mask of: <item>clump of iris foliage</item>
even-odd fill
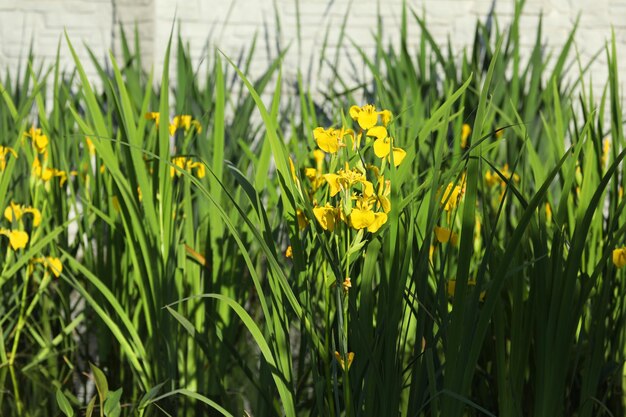
[[[459,56],[438,47],[419,15],[404,7],[398,48],[384,45],[379,27],[376,54],[368,57],[355,43],[343,45],[359,51],[366,79],[342,78],[340,70],[323,91],[312,94],[301,80],[295,95],[283,94],[280,55],[255,82],[246,79],[254,47],[236,63],[215,52],[206,73],[197,73],[180,39],[171,69],[169,45],[160,83],[142,70],[140,47],[123,41],[123,61],[104,64],[92,55],[102,88],[94,90],[68,38],[62,42],[74,54],[76,69],[63,74],[58,63],[34,68],[32,58],[15,79],[7,75],[0,85],[0,356],[0,414],[26,416],[75,415],[100,416],[136,415],[315,416],[579,416],[624,415],[625,299],[626,225],[622,162],[626,154],[614,40],[605,47],[609,78],[601,89],[593,90],[586,65],[575,52],[572,32],[561,50],[545,50],[540,26],[530,55],[520,57],[520,0],[511,24],[502,30],[494,16],[476,26],[475,42]],[[409,48],[407,26],[419,26],[419,48]],[[319,62],[335,69],[346,65],[340,55]]]

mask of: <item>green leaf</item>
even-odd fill
[[[114,391],[110,391],[107,393],[107,397],[104,403],[104,414],[108,417],[118,417],[121,413],[120,399],[122,394],[122,388],[117,389],[119,390]]]
[[[62,412],[68,417],[73,417],[74,413],[74,411],[69,401],[63,393],[61,389],[57,389],[56,393],[56,397],[57,403]]]
[[[108,387],[108,383],[106,377],[102,371],[98,367],[91,363],[90,362],[90,367],[94,376],[94,380],[101,402],[105,401],[106,398],[109,391]]]

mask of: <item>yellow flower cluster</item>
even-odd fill
[[[39,209],[32,207],[21,205],[11,201],[9,205],[5,209],[3,213],[4,218],[11,224],[10,229],[0,228],[0,236],[4,236],[8,238],[10,248],[15,251],[25,248],[29,241],[29,235],[24,229],[23,217],[28,214],[32,217],[32,227],[38,227],[41,223],[42,216]],[[52,257],[45,257],[43,258],[35,258],[31,259],[31,264],[40,263],[50,270],[57,278],[62,271],[62,264],[60,259]]]
[[[202,133],[202,126],[198,120],[192,119],[191,115],[176,115],[169,124],[168,128],[170,136],[174,136],[178,129],[184,129],[185,135],[193,127],[197,133]],[[159,126],[160,118],[160,112],[149,112],[144,115],[147,120],[154,120],[157,127]]]
[[[205,165],[201,162],[194,162],[189,158],[182,156],[172,158],[172,164],[175,165],[170,167],[170,176],[174,178],[175,174],[178,178],[182,174],[181,169],[192,173],[192,169],[196,169],[196,176],[199,178],[203,178],[205,175]]]
[[[339,223],[343,222],[355,230],[366,230],[374,234],[386,223],[391,207],[390,197],[392,183],[383,176],[387,163],[399,166],[406,157],[406,152],[402,149],[394,146],[394,140],[388,135],[387,126],[393,116],[389,110],[377,111],[374,105],[366,105],[362,107],[352,106],[349,114],[362,130],[358,134],[351,129],[342,127],[338,129],[318,127],[313,132],[313,136],[319,148],[313,152],[315,167],[305,168],[305,175],[310,182],[309,197],[314,203],[313,213],[323,230],[334,231]],[[361,151],[361,138],[363,134],[367,137],[374,138],[371,148],[380,160],[380,166],[369,164],[364,167]],[[323,168],[326,154],[330,154],[333,162],[340,162],[340,168],[334,172],[324,173]],[[317,203],[314,196],[326,183],[328,187],[328,200],[322,205]],[[350,158],[351,154],[359,153],[360,158]],[[295,176],[295,169],[292,165],[292,172]],[[368,172],[374,181],[368,179]],[[378,125],[379,119],[382,124]]]
[[[24,133],[24,136],[30,138],[32,146],[35,151],[35,156],[32,165],[32,172],[35,177],[47,183],[48,181],[57,176],[60,180],[60,186],[63,186],[67,180],[68,174],[64,171],[48,166],[49,152],[49,138],[44,134],[40,128],[35,128],[34,126]]]

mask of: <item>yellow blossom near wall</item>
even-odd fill
[[[8,237],[10,245],[13,250],[16,250],[25,248],[28,242],[29,238],[28,234],[26,232],[19,230],[14,230],[0,229],[0,235],[4,235],[4,236]]]
[[[23,215],[28,213],[33,215],[33,226],[37,227],[41,222],[41,213],[37,208],[27,207],[17,204],[11,201],[9,206],[6,207],[4,211],[4,217],[10,222],[15,222],[20,221]]]
[[[382,126],[375,126],[367,131],[367,136],[377,137],[373,144],[374,154],[381,159],[387,157],[387,160],[390,160],[389,156],[393,151],[393,162],[396,167],[400,165],[406,156],[406,152],[401,148],[393,146],[393,139],[389,136],[386,128]]]
[[[190,172],[194,169],[196,170],[196,178],[203,178],[205,175],[205,165],[201,162],[194,162],[190,159],[182,156],[172,158],[172,164],[175,166],[170,166],[170,177],[178,176],[182,175],[181,169]],[[181,168],[179,171],[176,167]]]
[[[313,132],[313,135],[319,148],[326,153],[337,153],[339,149],[345,146],[344,137],[350,137],[354,141],[355,138],[354,133],[351,129],[342,129],[329,128],[325,129],[321,127],[317,127]]]
[[[379,115],[384,126],[387,126],[393,116],[389,110],[377,111],[375,106],[370,104],[360,107],[355,105],[350,108],[349,113],[352,119],[356,121],[363,130],[367,130],[375,126],[378,121]]]
[[[175,115],[168,127],[169,134],[173,137],[178,129],[182,128],[186,134],[193,126],[198,134],[202,132],[202,126],[198,120],[192,119],[192,115]],[[150,120],[154,120],[157,127],[159,126],[160,118],[160,112],[149,112],[144,115],[145,119]]]
[[[67,174],[65,171],[54,168],[47,167],[43,167],[38,157],[35,157],[32,166],[32,172],[35,177],[47,182],[54,177],[60,178],[60,186],[63,186],[67,179]]]
[[[612,259],[614,264],[617,268],[621,268],[625,266],[626,266],[626,246],[625,246],[621,248],[614,249],[612,253]]]
[[[176,115],[173,119],[169,126],[169,132],[172,137],[179,128],[183,128],[186,133],[191,127],[191,121],[192,119],[190,115]]]
[[[35,128],[33,125],[28,131],[24,133],[24,136],[31,138],[32,143],[33,147],[37,150],[38,153],[44,153],[47,151],[47,147],[49,142],[47,135],[43,134],[41,128]]]

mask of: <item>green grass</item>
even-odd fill
[[[182,39],[171,35],[160,82],[142,70],[140,43],[130,45],[122,35],[122,60],[107,65],[90,55],[100,77],[94,89],[67,37],[63,40],[74,56],[75,68],[64,74],[57,62],[35,69],[32,55],[18,72],[0,80],[0,145],[13,149],[0,165],[0,209],[13,202],[42,212],[40,226],[27,213],[19,220],[0,219],[0,229],[27,231],[29,243],[14,251],[7,236],[0,235],[0,415],[216,415],[368,417],[384,415],[613,416],[624,415],[625,297],[624,271],[613,264],[613,250],[624,246],[625,227],[622,161],[626,157],[615,36],[605,49],[609,77],[601,92],[589,85],[588,62],[583,62],[573,45],[576,23],[562,48],[545,52],[540,24],[532,53],[521,57],[519,31],[524,2],[518,0],[510,26],[476,24],[475,40],[460,57],[435,42],[423,17],[404,6],[397,48],[383,43],[382,24],[375,35],[377,53],[371,57],[342,33],[339,45],[359,52],[367,77],[358,81],[341,76],[341,56],[319,58],[334,74],[319,100],[299,74],[297,96],[283,94],[282,50],[259,79],[248,79],[254,46],[237,63],[217,50],[210,52],[206,74],[197,73]],[[362,130],[350,115],[350,107],[367,102],[394,113],[387,130],[407,155],[399,167],[374,156],[374,139],[363,139],[359,150],[348,146],[323,159],[323,174],[374,163],[390,183],[391,209],[378,232],[357,231],[338,219],[335,231],[325,231],[314,213],[326,202],[341,203],[347,217],[356,207],[349,196],[332,197],[326,181],[314,188],[304,168],[315,167],[313,130],[319,126]],[[34,125],[50,140],[43,154],[26,135]],[[459,236],[458,244],[437,242],[434,228],[449,227]],[[168,122],[187,114],[196,122],[170,133]],[[415,51],[409,48],[408,25],[420,27],[420,45]],[[32,169],[35,159],[54,171],[51,179],[40,179]],[[46,257],[58,258],[64,267],[57,279]],[[459,201],[443,190],[462,188]],[[161,114],[158,124],[144,116],[151,111]],[[463,124],[472,129],[463,148]],[[366,176],[377,187],[379,181],[370,169]]]

